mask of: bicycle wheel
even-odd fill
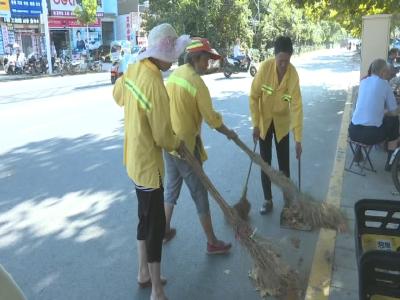
[[[391,166],[392,179],[397,190],[400,194],[400,152],[398,152]]]

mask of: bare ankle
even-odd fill
[[[150,274],[148,268],[147,270],[143,269],[145,270],[140,270],[138,274],[138,280],[139,282],[143,282],[149,280],[150,278]]]
[[[165,297],[164,291],[162,287],[162,286],[158,288],[154,287],[152,290],[151,296],[151,300],[162,300],[166,299],[166,295]]]

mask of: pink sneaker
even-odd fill
[[[224,254],[228,253],[232,245],[230,244],[232,243],[226,243],[222,241],[217,241],[217,243],[215,244],[211,244],[207,243],[207,254],[211,255],[220,254]]]

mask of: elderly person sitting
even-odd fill
[[[352,140],[358,142],[368,145],[372,145],[380,143],[384,141],[388,141],[388,155],[385,170],[390,171],[389,161],[392,154],[396,148],[399,135],[399,131],[398,106],[393,92],[387,80],[387,75],[390,70],[388,65],[384,59],[376,59],[371,66],[371,75],[361,81],[355,110],[353,114],[352,121],[349,127],[349,135]]]

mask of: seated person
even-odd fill
[[[236,43],[233,49],[233,58],[239,62],[240,64],[244,64],[244,59],[245,61],[246,56],[242,53],[240,43],[240,38],[236,39]]]
[[[396,48],[391,48],[388,55],[388,59],[387,61],[390,67],[390,77],[387,79],[390,80],[396,76],[396,75],[399,71],[399,67],[395,67],[395,61],[398,55],[398,49]]]
[[[384,141],[388,141],[388,155],[385,170],[390,171],[389,161],[393,152],[396,148],[399,135],[399,129],[398,106],[393,91],[386,78],[389,71],[389,67],[385,60],[381,59],[376,59],[371,66],[371,76],[367,77],[360,82],[359,91],[355,109],[349,129],[349,136],[353,141],[362,143],[368,145],[373,145],[378,144]],[[358,152],[355,156],[360,155]]]

